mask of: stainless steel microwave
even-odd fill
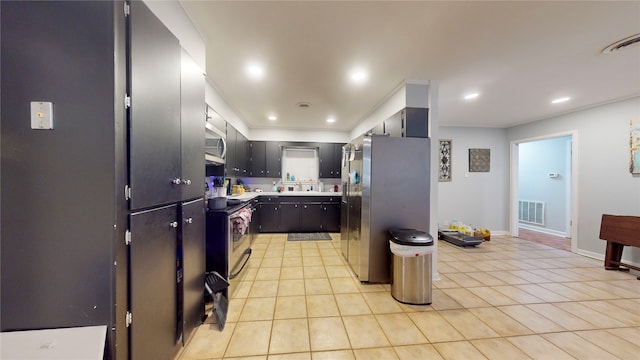
[[[208,106],[207,111],[207,120],[205,124],[205,159],[207,164],[217,164],[215,165],[225,164],[226,150],[227,150],[226,143],[226,121],[212,109]]]

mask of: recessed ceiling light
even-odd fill
[[[478,97],[480,95],[477,93],[471,93],[464,96],[465,101],[466,100],[468,100],[473,99]]]
[[[357,69],[357,70],[352,71],[350,77],[353,83],[359,84],[363,83],[367,80],[368,76],[367,72],[361,69]]]
[[[325,120],[329,123],[332,123],[336,121],[335,118],[331,117],[330,117]]]
[[[259,78],[263,77],[264,73],[264,68],[258,64],[252,63],[247,66],[246,70],[249,75],[253,78]]]
[[[268,118],[268,120],[274,121],[277,120],[277,116],[273,115],[269,115]]]
[[[552,103],[553,104],[555,104],[565,102],[571,99],[569,98],[571,97],[561,97],[563,98],[558,98],[553,100]]]

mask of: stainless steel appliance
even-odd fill
[[[251,218],[253,214],[251,202],[231,206],[221,210],[208,210],[207,217],[206,267],[208,271],[216,271],[226,278],[230,283],[227,296],[232,298],[238,284],[246,274],[246,268],[252,252],[251,247],[252,243]]]
[[[388,230],[392,228],[411,228],[425,231],[429,229],[430,175],[430,138],[403,138],[383,136],[368,136],[358,139],[343,147],[343,164],[342,175],[343,199],[342,226],[349,230],[341,232],[341,249],[350,266],[361,282],[389,283],[391,279],[390,275],[391,259],[390,255]]]
[[[226,121],[209,106],[207,109],[207,120],[205,124],[205,159],[207,164],[220,165],[225,164],[227,147],[226,140]]]

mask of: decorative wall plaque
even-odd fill
[[[442,182],[452,181],[452,167],[451,163],[452,159],[452,140],[448,139],[440,139],[439,142],[439,181]]]
[[[490,172],[490,149],[469,149],[469,172]]]

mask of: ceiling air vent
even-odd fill
[[[637,34],[624,39],[623,39],[612,44],[602,50],[602,54],[607,54],[633,46],[637,46],[640,42],[640,34]]]
[[[309,108],[311,107],[311,103],[307,102],[303,102],[305,101],[301,102],[300,102],[295,105],[298,107],[304,109]]]

